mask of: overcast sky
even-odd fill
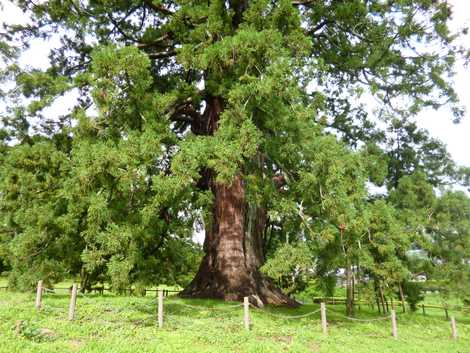
[[[466,115],[460,124],[452,124],[452,115],[448,110],[444,109],[437,111],[430,110],[421,113],[418,118],[419,125],[428,129],[432,135],[440,139],[447,144],[449,151],[458,164],[470,166],[470,67],[465,67],[461,61],[457,68],[457,74],[455,80],[455,86],[462,103],[466,109]],[[447,1],[454,7],[453,15],[454,17],[451,25],[452,29],[456,29],[466,26],[470,26],[470,0],[451,0]],[[462,39],[468,48],[470,46],[470,34]]]
[[[455,85],[461,100],[467,111],[465,116],[460,124],[455,124],[451,122],[453,117],[448,109],[442,109],[438,111],[428,110],[421,113],[417,119],[419,125],[429,130],[431,135],[438,138],[447,144],[448,149],[452,156],[459,165],[470,165],[470,68],[464,67],[463,63],[458,63]],[[47,67],[48,63],[47,57],[50,46],[55,46],[59,43],[50,43],[48,46],[38,40],[26,54],[21,57],[22,64],[37,67]],[[466,25],[470,27],[470,0],[450,0],[448,1],[453,7],[453,20],[450,27],[455,30]],[[0,0],[3,7],[0,11],[0,19],[2,23],[5,20],[11,23],[24,23],[26,19],[23,13],[13,6],[4,0]],[[58,107],[67,105],[58,103],[50,113],[55,114],[59,113]],[[463,39],[470,47],[470,35]]]

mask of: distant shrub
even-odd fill
[[[422,301],[424,300],[423,290],[422,292],[423,287],[422,283],[407,281],[409,282],[405,282],[403,287],[404,293],[406,300],[409,304],[412,311],[416,311],[417,309],[417,304]]]
[[[424,282],[422,282],[422,290],[425,291],[433,291],[431,292],[437,291],[441,291],[445,286],[445,285],[442,281],[436,280],[428,280]]]

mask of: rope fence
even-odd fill
[[[244,304],[239,304],[227,306],[224,306],[224,308],[211,307],[199,306],[190,305],[185,303],[175,302],[173,303],[169,303],[172,305],[177,305],[185,307],[192,309],[198,310],[215,311],[227,311],[227,307],[230,311],[230,309],[242,307],[243,305]]]
[[[373,322],[377,321],[390,320],[390,317],[387,316],[378,318],[368,319],[362,319],[353,317],[349,317],[344,315],[336,314],[339,316],[344,319],[351,320],[349,321],[367,322]]]
[[[423,304],[418,304],[417,307],[421,309],[423,315],[426,315],[426,309],[434,309],[443,310],[447,320],[450,320],[449,310],[456,311],[466,312],[470,312],[470,307],[461,305],[451,305],[447,304],[443,305]],[[313,303],[319,303],[324,302],[329,305],[346,305],[346,298],[342,297],[313,297]],[[386,302],[387,310],[386,308],[387,313],[388,311],[389,304],[393,310],[395,306],[400,307],[404,310],[407,304],[407,303],[398,302],[394,303],[393,301],[390,302]],[[373,308],[375,304],[371,302],[363,300],[355,300],[353,304],[354,306],[358,306],[360,311],[361,305],[371,305]]]
[[[308,313],[297,315],[283,315],[275,314],[265,310],[263,310],[250,303],[250,307],[254,308],[257,311],[262,312],[262,313],[275,318],[287,320],[291,319],[295,319],[308,317],[320,312],[321,309],[316,310]]]
[[[276,314],[258,307],[250,302],[248,297],[244,297],[244,302],[226,306],[222,308],[187,304],[182,302],[168,302],[168,309],[172,306],[180,306],[192,310],[216,312],[226,314],[241,309],[243,310],[243,325],[246,330],[251,330],[252,320],[250,309],[257,313],[282,320],[291,320],[311,317],[320,312],[320,321],[323,334],[328,335],[328,326],[326,303],[321,301],[320,305],[320,309],[297,315],[290,315]],[[396,311],[392,309],[390,315],[368,319],[364,318],[359,318],[343,315],[333,310],[334,315],[349,321],[368,323],[382,321],[390,321],[391,335],[394,339],[398,339],[398,329]],[[179,292],[179,291],[160,289],[155,289],[157,296],[157,321],[159,329],[164,327],[164,313],[165,291],[169,292]],[[78,284],[73,284],[70,288],[70,301],[68,313],[68,320],[73,321],[75,318],[75,313],[77,304],[78,288]],[[43,281],[39,281],[37,285],[35,304],[36,309],[39,311],[43,309],[43,304],[42,299],[43,293],[54,293],[54,290],[43,287]],[[454,316],[450,317],[450,325],[451,337],[454,341],[458,339],[457,323]]]
[[[165,297],[169,296],[171,292],[172,293],[180,293],[182,290],[177,290],[154,288],[148,288],[150,289],[145,288],[140,290],[136,288],[126,288],[118,290],[108,287],[92,287],[84,289],[89,293],[95,293],[102,294],[105,292],[113,292],[124,293],[124,294],[128,293],[131,295],[139,291],[141,291],[145,296],[147,292],[155,292],[158,296],[158,291],[162,290]],[[43,286],[43,291],[51,293],[54,293],[61,290],[70,292],[72,290],[72,286],[68,287],[61,287],[47,288]],[[8,286],[0,286],[0,290],[8,291],[11,288]],[[78,295],[85,295],[84,290],[83,293],[81,287]]]

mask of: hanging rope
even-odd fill
[[[350,317],[343,315],[340,314],[336,312],[334,312],[334,313],[342,318],[353,321],[366,322],[370,322],[386,320],[390,320],[391,318],[388,316],[378,318],[368,319],[362,319]]]
[[[228,307],[229,311],[231,309],[238,308],[243,306],[243,304],[239,304],[227,306],[225,306],[222,308],[213,307],[197,306],[192,305],[183,303],[175,302],[169,302],[166,304],[171,304],[178,305],[192,309],[199,310],[219,311],[228,311],[226,310]]]
[[[284,315],[276,314],[266,311],[263,310],[257,307],[250,303],[250,306],[254,308],[257,312],[263,312],[261,313],[266,314],[269,316],[281,319],[295,319],[308,317],[320,312],[320,309],[305,314],[295,315]]]

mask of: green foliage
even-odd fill
[[[365,246],[366,245],[368,252],[363,255],[361,263],[374,277],[379,278],[390,285],[396,284],[409,277],[409,274],[406,262],[406,253],[410,248],[414,240],[412,233],[406,231],[397,218],[397,211],[383,200],[377,200],[369,205],[369,227]]]
[[[424,296],[422,292],[422,284],[418,282],[415,282],[407,281],[403,283],[403,289],[405,297],[407,302],[410,306],[411,311],[416,311],[417,309],[417,304],[422,301],[424,300]]]
[[[53,284],[66,276],[79,276],[84,288],[106,280],[118,291],[131,284],[187,284],[201,257],[201,248],[191,240],[195,224],[201,228],[214,216],[212,183],[230,184],[236,175],[242,178],[248,208],[255,206],[266,210],[268,220],[263,241],[268,260],[263,270],[291,292],[298,289],[301,277],[313,269],[327,293],[339,269],[354,266],[358,273],[390,288],[409,278],[414,268],[408,250],[427,250],[435,263],[435,275],[468,283],[468,232],[465,196],[437,196],[433,187],[444,185],[448,180],[465,180],[465,169],[457,170],[443,145],[413,123],[413,115],[427,107],[451,106],[457,120],[463,115],[451,82],[458,49],[448,24],[452,12],[446,1],[276,1],[167,1],[139,0],[130,2],[103,0],[87,2],[49,0],[40,2],[20,1],[16,3],[30,18],[28,25],[6,25],[7,35],[0,37],[0,56],[9,65],[0,74],[0,82],[14,82],[14,89],[0,92],[6,103],[0,134],[0,267],[10,269],[10,283],[19,288],[31,288],[39,277]],[[47,69],[25,68],[15,61],[17,45],[58,36],[60,45],[51,50]],[[80,95],[66,116],[47,118],[47,108],[72,91]],[[381,101],[381,127],[359,102],[366,92]],[[368,194],[367,182],[388,187],[383,199]]]
[[[467,298],[470,294],[470,266],[469,262],[470,256],[470,217],[470,198],[462,192],[445,192],[437,202],[429,231],[433,239],[431,251],[434,266],[433,277],[441,281],[444,285],[444,295],[454,294],[462,298]]]
[[[308,302],[312,301],[312,298],[326,295],[330,295],[325,293],[319,286],[323,284],[323,280],[317,280],[313,278],[309,278],[306,282],[305,286],[295,297],[300,299],[303,302]]]
[[[427,280],[425,281],[427,282],[423,283],[422,290],[425,291],[438,292],[443,290],[445,286],[445,283],[441,281],[437,280],[434,280],[430,279],[432,280]]]
[[[40,139],[34,145],[23,145],[13,149],[6,156],[1,168],[2,198],[2,211],[4,218],[2,237],[2,252],[12,268],[10,275],[12,284],[20,288],[32,288],[37,280],[43,278],[48,281],[56,281],[62,279],[69,266],[69,256],[73,256],[73,247],[66,246],[74,242],[73,238],[63,237],[62,226],[66,221],[64,200],[60,190],[62,186],[60,180],[68,174],[69,167],[65,153],[57,149],[53,142]]]
[[[287,293],[295,293],[302,289],[310,276],[309,272],[313,265],[311,252],[305,243],[299,243],[297,244],[284,244],[278,248],[271,258],[268,259],[265,264],[261,267],[261,271],[271,278]]]
[[[322,275],[320,279],[316,282],[316,284],[315,288],[324,296],[330,297],[335,295],[336,288],[337,284],[337,278],[335,274],[329,274],[327,275]]]
[[[440,141],[430,136],[428,131],[417,128],[417,123],[406,119],[400,119],[394,118],[391,121],[387,136],[388,174],[387,176],[389,188],[398,188],[403,177],[413,175],[420,173],[422,178],[435,187],[445,185],[452,179],[458,179],[456,167],[447,150],[445,145]]]
[[[45,329],[38,328],[36,324],[29,321],[18,321],[12,329],[21,337],[28,340],[35,342],[49,342],[54,340],[53,336],[52,331]]]

